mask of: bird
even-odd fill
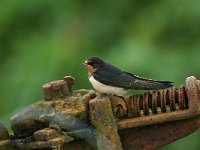
[[[88,77],[90,82],[95,90],[100,93],[104,94],[108,94],[121,96],[125,94],[129,90],[156,90],[165,89],[173,86],[173,82],[167,81],[159,81],[137,76],[137,75],[124,71],[107,62],[101,58],[96,56],[92,56],[84,61],[83,65],[84,65],[88,72]]]

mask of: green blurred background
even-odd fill
[[[104,0],[100,1],[84,0],[13,0],[1,0],[0,3],[0,100],[0,120],[10,129],[9,118],[18,111],[42,98],[42,90],[41,86],[45,83],[54,80],[61,79],[66,75],[71,75],[75,77],[77,82],[75,89],[82,88],[92,88],[88,81],[86,71],[80,64],[87,58],[94,55],[100,56],[115,65],[127,71],[132,72],[138,75],[160,80],[167,80],[174,81],[176,86],[184,84],[187,76],[194,75],[200,78],[200,7],[200,0],[142,0],[112,0],[108,1]],[[198,131],[187,137],[162,148],[162,150],[172,149],[193,150],[200,149],[200,131]]]

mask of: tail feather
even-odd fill
[[[133,74],[125,72],[127,73],[125,74],[127,74],[131,76],[135,79],[131,86],[132,89],[148,90],[156,90],[165,89],[173,86],[172,82],[173,83],[174,82],[166,81],[161,81],[149,79],[137,76]]]
[[[132,83],[134,84],[130,87],[134,89],[149,90],[156,90],[165,89],[173,86],[172,83],[173,82],[165,81],[159,81],[147,80],[137,79]]]

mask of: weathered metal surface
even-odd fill
[[[94,99],[90,100],[89,104],[90,108],[90,117],[91,123],[95,128],[97,131],[96,137],[97,139],[97,148],[100,150],[100,149],[105,150],[122,150],[121,142],[118,134],[118,130],[116,121],[113,115],[112,108],[110,100],[108,96],[105,96],[100,98],[99,99],[100,95],[96,95],[98,96]]]
[[[68,135],[68,134],[61,130],[59,132],[57,129],[49,128],[51,127],[36,131],[33,136],[28,139],[16,140],[15,143],[16,143],[15,146],[16,148],[24,150],[37,149],[43,149],[60,150],[64,150],[64,146],[66,143],[70,143],[70,142],[74,141],[74,138]],[[23,141],[23,140],[27,140],[28,141]],[[24,144],[19,144],[22,143]]]
[[[154,150],[175,141],[188,135],[200,128],[200,119],[198,116],[197,118],[184,120],[177,121],[173,122],[169,122],[161,124],[155,125],[147,126],[132,128],[121,130],[119,130],[119,133],[124,150]]]
[[[80,91],[75,91],[72,96],[65,99],[66,100],[48,101],[39,101],[20,112],[11,117],[11,126],[16,137],[24,137],[32,135],[35,131],[42,129],[49,126],[48,125],[52,122],[56,123],[64,130],[70,131],[85,127],[87,128],[88,126],[87,120],[88,120],[87,116],[88,112],[83,102],[81,101],[86,98],[84,97],[89,97],[94,94],[94,92],[90,90],[78,90]]]

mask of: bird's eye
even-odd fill
[[[93,66],[94,66],[95,63],[93,62],[88,62],[88,65]]]

